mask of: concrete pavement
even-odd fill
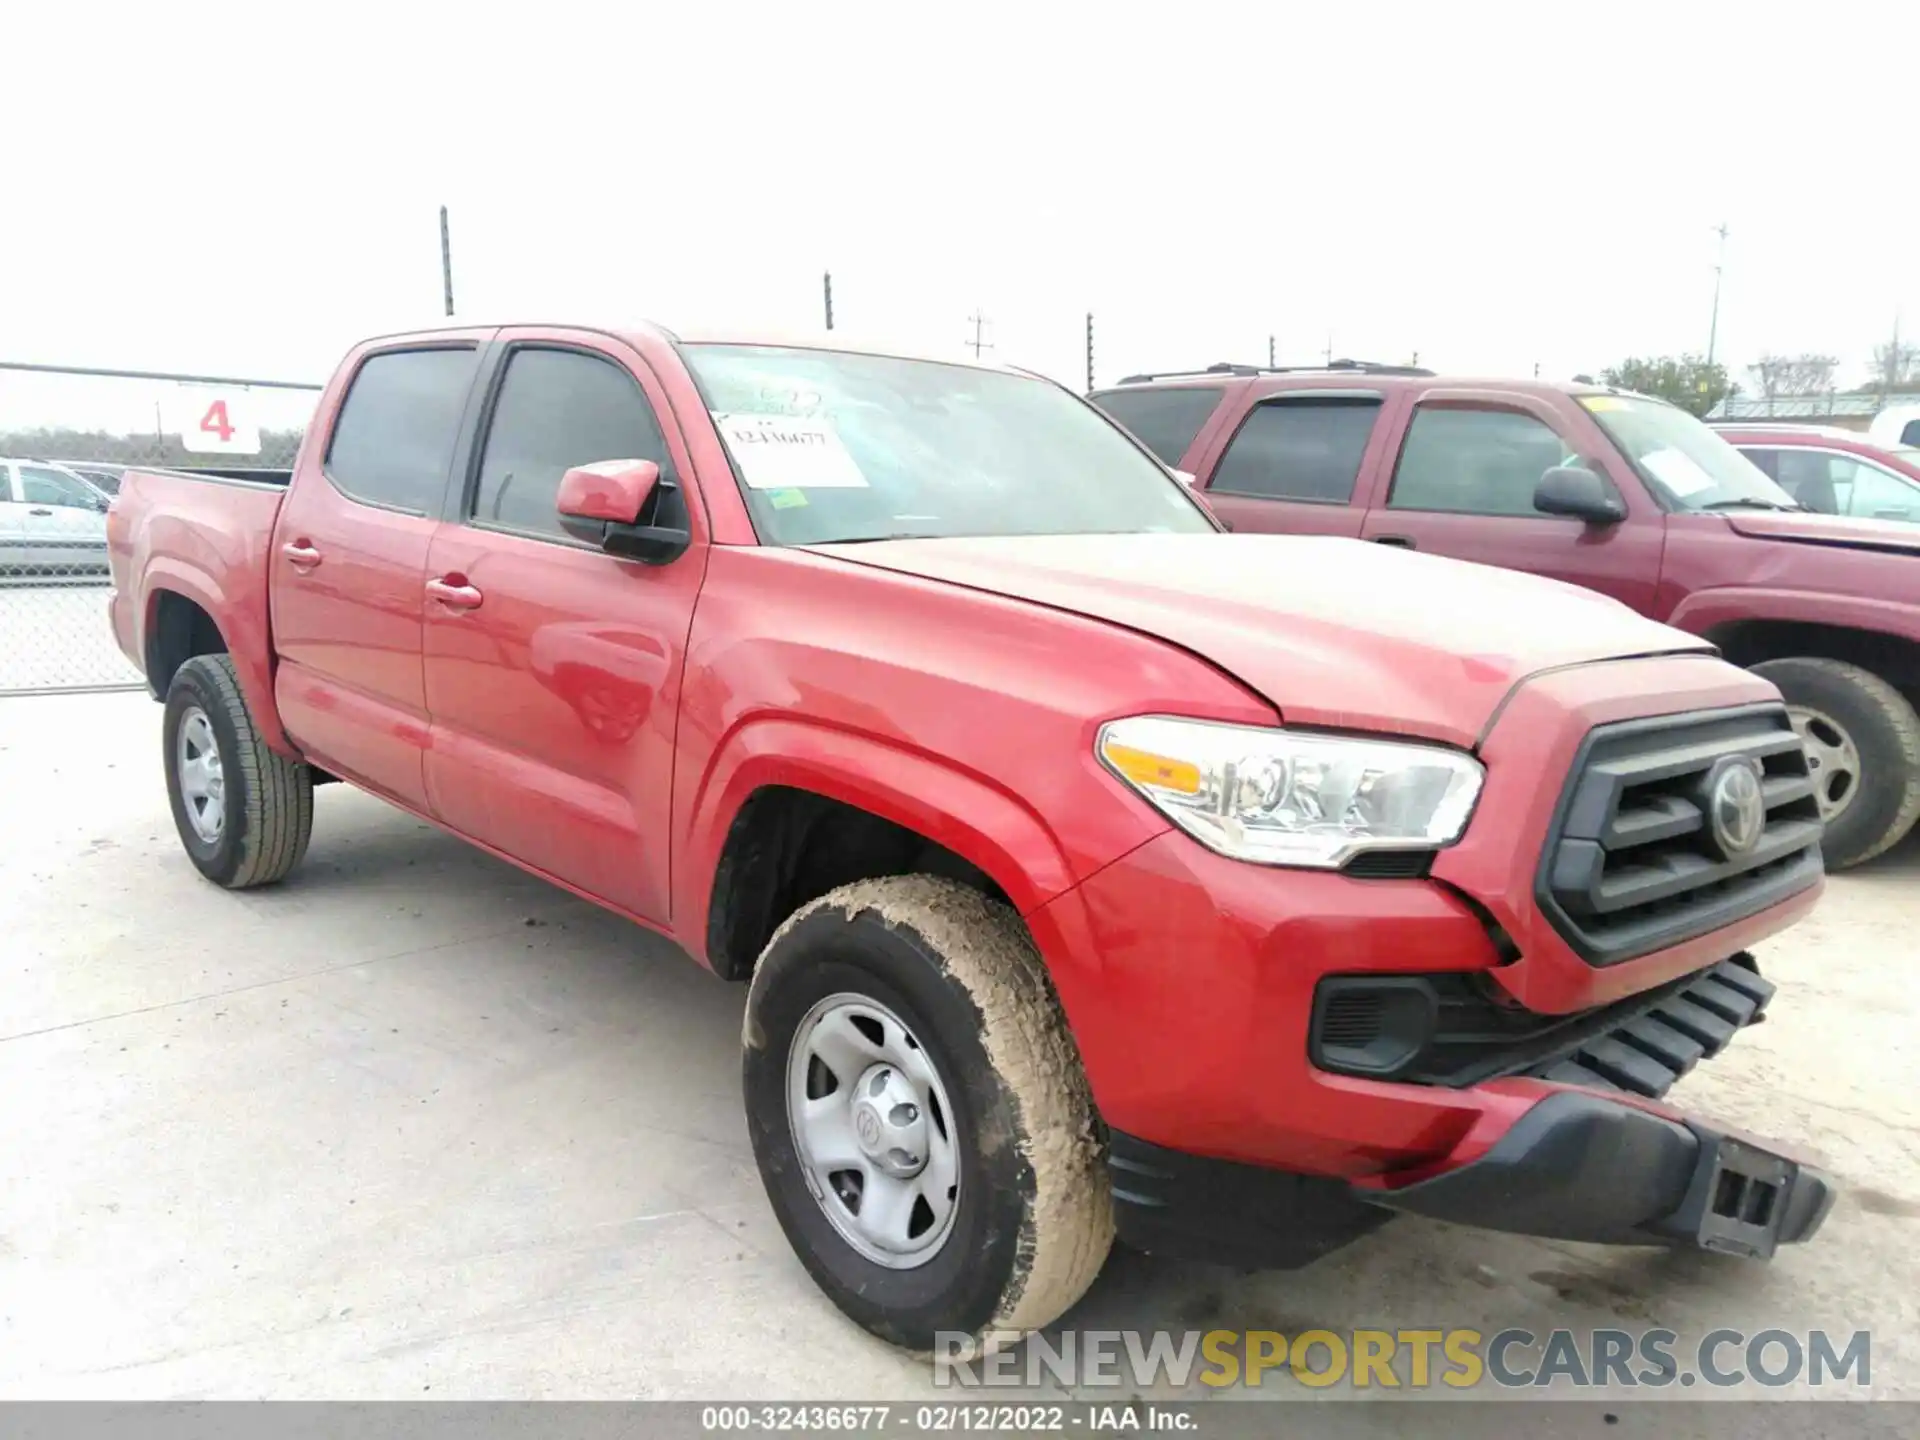
[[[715,980],[657,939],[340,785],[321,790],[311,854],[284,886],[235,896],[200,881],[175,841],[159,767],[159,708],[137,693],[0,700],[0,1397],[616,1397],[901,1399],[934,1394],[926,1366],[867,1338],[815,1293],[763,1202],[739,1113],[737,1044],[742,991]],[[1070,1321],[1076,1328],[1627,1327],[1872,1330],[1874,1390],[1919,1394],[1920,1084],[1913,941],[1920,928],[1920,844],[1865,871],[1836,879],[1816,917],[1761,955],[1783,990],[1772,1017],[1677,1092],[1705,1113],[1820,1151],[1848,1189],[1822,1237],[1764,1267],[1693,1254],[1601,1250],[1401,1222],[1307,1272],[1250,1276],[1119,1255]]]

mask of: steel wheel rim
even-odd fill
[[[855,993],[838,993],[818,1001],[802,1019],[788,1051],[787,1102],[790,1133],[809,1191],[841,1238],[866,1259],[890,1269],[914,1269],[931,1261],[948,1242],[958,1210],[959,1156],[953,1110],[936,1067],[907,1026],[887,1007]]]
[[[1849,731],[1828,713],[1807,706],[1789,706],[1790,719],[1805,748],[1810,774],[1814,782],[1816,799],[1822,820],[1830,823],[1849,808],[1859,792],[1862,766],[1858,747]]]
[[[189,706],[183,711],[177,734],[175,750],[175,768],[190,827],[202,841],[210,844],[218,842],[224,830],[225,795],[222,765],[218,746],[208,715],[197,706]]]

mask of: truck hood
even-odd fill
[[[1813,513],[1754,511],[1725,511],[1723,516],[1737,533],[1750,538],[1796,542],[1901,553],[1920,553],[1920,525]]]
[[[810,547],[822,555],[1025,600],[1126,627],[1183,648],[1230,673],[1297,723],[1419,736],[1472,747],[1506,694],[1528,675],[1562,666],[1634,656],[1712,651],[1705,641],[1647,620],[1613,599],[1557,581],[1340,538],[1274,536],[1124,534],[900,540]]]

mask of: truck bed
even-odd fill
[[[133,662],[148,674],[148,629],[162,621],[160,602],[166,592],[179,594],[219,619],[226,646],[240,666],[252,660],[262,668],[258,675],[241,674],[244,689],[264,681],[268,642],[267,570],[275,521],[287,491],[285,480],[255,480],[171,471],[128,469],[108,514],[107,545],[113,592],[109,607],[117,643]]]

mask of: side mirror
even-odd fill
[[[1626,506],[1607,478],[1581,465],[1565,465],[1546,470],[1534,493],[1534,509],[1545,514],[1575,517],[1593,525],[1609,525],[1621,523],[1627,518]]]
[[[564,473],[555,499],[563,530],[612,554],[650,564],[665,564],[684,552],[692,540],[679,487],[663,475],[659,465],[649,460],[626,459],[605,461],[570,468]]]

